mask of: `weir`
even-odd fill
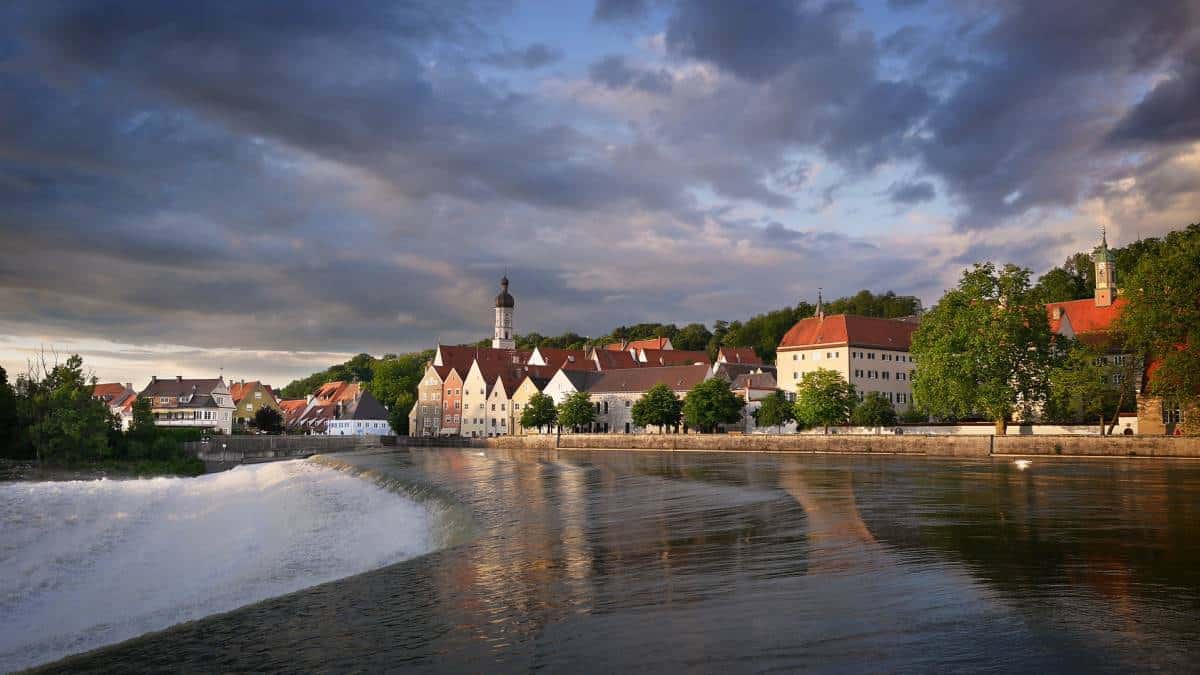
[[[453,438],[436,439],[370,435],[362,436],[332,436],[310,435],[280,436],[261,435],[257,436],[212,436],[206,441],[183,442],[183,450],[204,461],[207,472],[221,471],[238,465],[307,458],[313,455],[370,450],[386,447],[433,446],[463,447],[469,445],[469,439]]]

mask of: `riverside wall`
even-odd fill
[[[1200,458],[1200,437],[1183,438],[1132,436],[980,436],[856,435],[842,434],[826,436],[798,435],[705,435],[695,434],[659,435],[637,434],[565,434],[559,439],[552,435],[516,436],[490,438],[482,442],[486,447],[535,450],[578,449],[690,451],[748,451],[847,454],[885,454],[948,457],[986,457],[992,455],[1035,456],[1163,457]]]

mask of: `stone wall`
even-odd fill
[[[1200,438],[1192,437],[1177,438],[1134,436],[992,436],[840,435],[822,436],[800,435],[719,435],[682,434],[673,435],[563,434],[557,448],[562,449],[595,449],[689,451],[756,451],[814,453],[892,454],[955,457],[985,457],[991,454],[1136,457],[1200,457]],[[503,437],[480,440],[481,445],[492,448],[548,450],[556,448],[554,435],[518,437]]]

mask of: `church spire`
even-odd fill
[[[816,314],[817,318],[822,319],[824,318],[824,312],[822,294],[822,289],[820,286],[818,289],[818,300],[816,308]]]
[[[1112,305],[1118,294],[1116,268],[1116,261],[1115,254],[1107,247],[1106,228],[1101,226],[1102,241],[1093,251],[1092,258],[1095,269],[1095,307],[1106,307]]]

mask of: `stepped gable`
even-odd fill
[[[900,320],[840,314],[829,316],[815,316],[800,320],[783,336],[778,349],[817,347],[822,346],[850,346],[902,351],[909,351],[912,333],[918,328],[917,324]]]
[[[664,384],[677,392],[687,391],[706,379],[709,373],[709,367],[703,364],[660,367],[648,367],[600,372],[587,391],[595,393],[643,393],[658,384]]]

